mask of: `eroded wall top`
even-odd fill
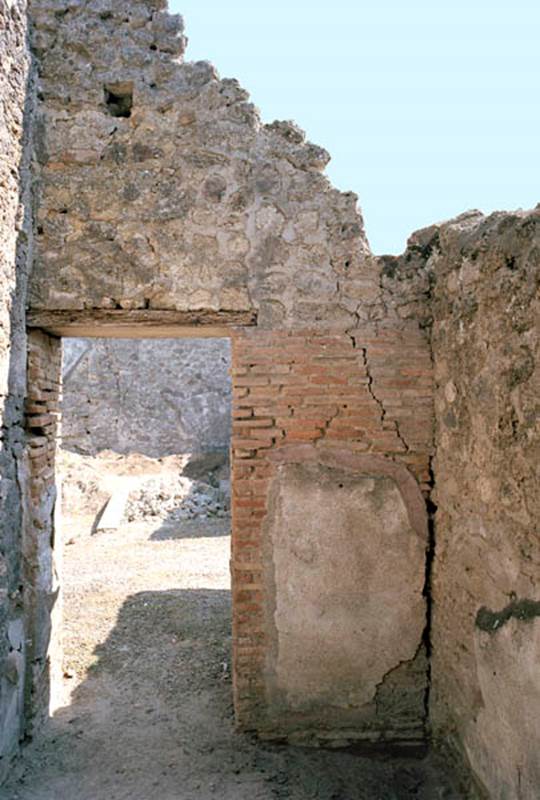
[[[379,265],[371,257],[354,194],[335,191],[321,173],[330,157],[323,149],[305,141],[304,134],[292,123],[261,124],[258,112],[236,80],[220,80],[209,62],[182,63],[185,41],[180,17],[167,14],[164,2],[33,0],[34,49],[39,62],[41,115],[37,154],[42,172],[37,254],[30,303],[34,309],[102,309],[249,310],[258,312],[260,326],[330,321],[339,326],[380,315]]]

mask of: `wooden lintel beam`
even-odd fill
[[[27,328],[38,328],[58,337],[125,338],[199,338],[232,336],[235,328],[257,325],[257,314],[253,311],[213,311],[209,310],[189,311],[143,309],[130,310],[119,309],[92,309],[88,310],[30,310],[27,314]]]

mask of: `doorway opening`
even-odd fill
[[[88,746],[104,750],[103,758],[110,767],[127,762],[144,782],[143,765],[149,757],[177,762],[179,739],[207,719],[206,696],[212,695],[217,727],[219,715],[231,713],[230,483],[229,447],[231,431],[230,343],[228,339],[72,339],[63,339],[63,382],[61,443],[57,455],[57,476],[60,487],[62,568],[62,669],[52,671],[53,724],[64,731],[84,720],[83,747],[78,748],[82,762],[89,754]]]

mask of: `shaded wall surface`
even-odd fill
[[[23,451],[23,405],[26,382],[26,338],[24,320],[26,281],[31,253],[31,218],[28,126],[32,95],[30,58],[27,40],[26,3],[19,0],[12,2],[0,0],[0,426],[0,781],[8,766],[10,758],[23,734],[23,716],[27,630],[25,621],[24,566],[22,555],[22,511],[20,490],[25,481],[26,469]]]
[[[474,771],[492,798],[536,798],[540,790],[540,367],[540,212],[520,215],[495,215],[487,220],[473,216],[441,228],[432,267],[436,275],[433,297],[433,349],[436,373],[437,453],[434,464],[436,487],[436,553],[433,587],[433,722],[436,735],[458,741]]]
[[[414,233],[404,256],[384,259],[384,282],[405,313],[424,314],[423,324],[430,328],[435,377],[436,455],[433,464],[435,488],[432,498],[437,507],[431,585],[432,613],[431,723],[436,741],[452,748],[469,766],[486,795],[497,800],[537,798],[540,785],[540,660],[540,511],[538,490],[540,474],[540,358],[540,212],[497,213],[487,217],[471,211],[451,222]]]
[[[63,364],[62,441],[65,448],[92,455],[107,448],[123,454],[136,452],[155,457],[178,453],[227,450],[230,444],[231,420],[230,342],[225,339],[125,340],[65,339],[63,345]]]

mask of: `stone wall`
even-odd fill
[[[472,211],[448,223],[414,233],[404,256],[384,258],[384,284],[403,319],[413,314],[430,331],[435,378],[436,454],[433,464],[436,512],[431,583],[431,639],[432,655],[430,704],[433,735],[474,773],[482,794],[494,800],[537,798],[540,781],[540,719],[537,711],[540,705],[540,603],[539,492],[540,439],[539,434],[540,361],[539,357],[540,212],[498,213],[488,217]]]
[[[540,605],[539,490],[540,440],[540,347],[540,211],[530,213],[466,216],[439,229],[430,266],[434,273],[433,304],[433,352],[436,378],[437,454],[434,464],[436,491],[436,551],[433,580],[433,681],[432,714],[435,736],[457,743],[492,800],[537,798],[540,785]]]
[[[0,659],[0,782],[23,734],[24,672],[26,641],[21,549],[22,514],[20,489],[26,479],[23,458],[23,405],[26,381],[26,349],[24,316],[26,285],[32,245],[28,127],[33,95],[31,65],[27,40],[26,3],[22,0],[0,0],[0,349]]]
[[[65,448],[91,454],[107,449],[122,453],[138,452],[151,457],[161,457],[169,454],[218,450],[229,451],[231,410],[230,345],[227,339],[124,340],[112,339],[64,339],[62,443]]]
[[[291,123],[261,124],[257,111],[236,80],[220,79],[209,62],[180,63],[185,44],[180,17],[167,15],[164,0],[97,1],[39,0],[33,1],[34,46],[40,65],[40,122],[37,148],[42,186],[37,240],[38,252],[31,289],[31,308],[62,312],[87,309],[174,311],[255,311],[262,326],[321,323],[344,329],[361,318],[380,316],[379,266],[371,259],[354,193],[339,193],[321,173],[330,157],[324,150],[305,141],[304,133]]]

